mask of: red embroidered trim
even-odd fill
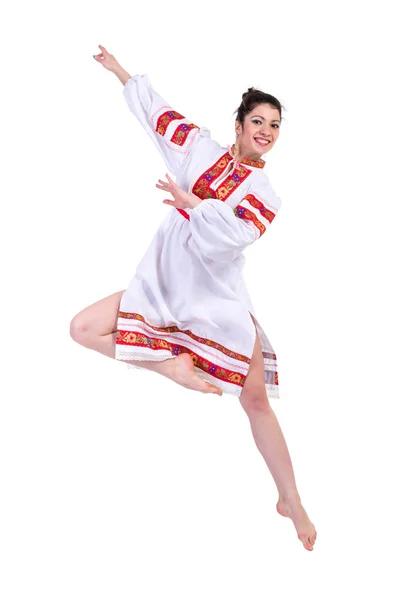
[[[259,160],[255,160],[244,157],[242,161],[239,161],[242,163],[259,168],[263,168],[265,165],[265,161],[261,159]]]
[[[196,341],[203,344],[216,349],[222,353],[230,357],[250,364],[250,358],[244,355],[232,351],[220,344],[206,338],[203,338],[195,334],[190,330],[180,330],[177,326],[161,327],[154,326],[146,321],[143,316],[137,313],[133,313],[118,311],[118,317],[129,319],[137,320],[142,322],[152,329],[156,331],[168,333],[181,333],[187,335]]]
[[[195,366],[204,371],[225,382],[231,383],[243,387],[246,380],[246,376],[242,374],[219,366],[207,360],[196,353],[192,350],[180,344],[174,344],[159,338],[149,337],[141,332],[137,332],[118,330],[116,342],[119,344],[137,347],[149,347],[153,350],[164,349],[168,349],[172,355],[179,355],[183,353],[188,353],[191,357]]]
[[[265,166],[265,161],[262,159],[256,160],[245,157],[244,156],[243,160],[239,161],[241,163],[248,164],[246,165],[262,168]],[[230,149],[232,154],[235,155],[234,145],[233,143],[230,147]]]
[[[195,128],[199,129],[200,128],[196,125],[192,123],[190,124],[180,124],[176,129],[173,134],[170,141],[180,146],[184,145],[190,131]]]
[[[164,136],[168,126],[170,122],[176,119],[184,119],[185,117],[176,111],[172,110],[168,110],[160,115],[157,121],[156,132],[163,136]]]
[[[234,167],[232,171],[228,173],[226,179],[214,190],[210,187],[212,182],[218,179],[225,170],[232,157],[229,152],[225,152],[208,170],[201,174],[193,186],[192,193],[202,200],[211,198],[225,201],[242,182],[251,174],[251,170],[245,168],[242,163],[261,168],[265,165],[265,161],[261,160],[256,161],[245,157],[240,163],[238,167]],[[252,221],[259,230],[261,236],[265,231],[265,227],[250,210],[240,207],[235,209],[235,216]],[[271,222],[275,214],[264,207],[264,205],[253,196],[249,194],[245,197],[251,205],[258,209],[263,216]],[[190,215],[185,211],[177,209],[186,219],[190,220]]]
[[[216,196],[215,192],[209,187],[211,182],[218,178],[221,174],[226,169],[227,165],[231,158],[227,151],[223,156],[218,159],[210,168],[201,175],[195,183],[192,189],[193,193],[201,199],[215,198]]]
[[[228,175],[229,178],[227,179],[217,188],[216,193],[217,198],[225,201],[242,182],[251,174],[251,170],[247,169],[240,164],[239,167],[232,170]]]
[[[170,351],[172,355],[176,356],[185,353],[190,354],[196,367],[210,374],[220,380],[243,387],[246,380],[246,376],[242,374],[220,366],[204,358],[189,348],[179,343],[172,343],[164,339],[156,337],[151,337],[139,331],[129,331],[121,329],[117,329],[116,340],[116,344],[137,347],[147,347],[153,350],[166,349]],[[165,327],[165,328],[153,326],[146,322],[143,316],[137,313],[129,313],[118,311],[118,317],[141,321],[156,331],[172,333],[176,332],[185,334],[200,343],[217,349],[226,355],[237,360],[250,364],[250,358],[232,351],[225,347],[211,340],[195,335],[189,330],[181,330],[176,326]]]
[[[265,225],[261,222],[253,212],[239,204],[234,210],[234,214],[239,218],[250,221],[258,228],[260,232],[260,236],[264,233],[266,229]],[[242,201],[246,200],[255,208],[261,213],[263,217],[271,223],[276,215],[271,211],[266,208],[263,203],[256,199],[254,195],[249,194],[244,197]]]
[[[238,168],[234,168],[231,172],[227,174],[227,178],[215,191],[210,187],[211,183],[217,179],[223,173],[231,159],[229,152],[226,152],[213,166],[202,174],[195,183],[192,189],[193,193],[201,199],[217,198],[221,200],[225,201],[242,182],[251,174],[251,170],[247,169],[240,164]]]

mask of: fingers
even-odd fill
[[[157,180],[161,183],[157,184],[155,184],[158,188],[163,190],[165,191],[169,191],[169,184],[165,182],[161,181],[163,180]]]
[[[100,45],[99,44],[99,49],[100,47],[101,51],[99,54],[95,55],[93,55],[96,60],[98,59],[103,60],[110,56],[111,59],[111,56],[107,51],[104,46]]]
[[[178,187],[175,183],[167,173],[166,176],[169,182],[169,183],[163,181],[163,180],[159,179],[157,183],[155,185],[157,188],[170,193],[170,194],[174,195],[173,189]],[[164,202],[163,203],[171,206],[175,206],[175,204],[174,200],[166,199],[162,201]]]
[[[155,185],[160,188],[162,189],[170,190],[168,189],[172,186],[176,186],[177,187],[176,183],[170,178],[168,174],[166,174],[167,179],[168,177],[169,183],[164,181],[160,179],[158,181],[160,185],[156,184]]]
[[[171,178],[168,174],[167,172],[166,175],[166,176],[169,181],[171,184],[176,185],[176,184]]]

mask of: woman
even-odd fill
[[[279,397],[276,355],[265,333],[256,318],[242,275],[245,260],[242,251],[266,231],[280,208],[281,201],[275,194],[263,169],[262,155],[271,150],[278,138],[281,119],[281,105],[276,98],[252,88],[243,96],[236,121],[236,143],[224,149],[211,138],[207,128],[197,126],[171,107],[151,86],[147,76],[130,76],[100,44],[101,53],[93,57],[105,68],[115,74],[124,86],[123,94],[129,107],[161,153],[169,170],[176,176],[176,183],[166,174],[167,181],[160,180],[155,186],[174,197],[163,201],[173,208],[161,224],[127,288],[95,303],[77,314],[71,322],[71,335],[78,343],[135,367],[155,371],[187,388],[220,395],[224,392],[238,397],[249,419],[254,439],[277,485],[279,497],[276,507],[279,513],[292,519],[299,538],[307,550],[312,550],[316,537],[316,531],[301,503],[287,446],[269,399]]]

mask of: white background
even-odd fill
[[[3,600],[116,600],[218,600],[399,598],[399,587],[393,571],[399,559],[397,407],[400,399],[398,376],[399,187],[397,179],[399,156],[398,30],[393,2],[268,2],[232,4],[172,2],[163,4],[124,2],[20,3],[4,12],[1,21],[2,94],[2,314],[3,318],[0,435],[0,595]],[[276,486],[254,443],[246,414],[235,397],[193,393],[154,373],[138,371],[74,343],[69,334],[70,319],[84,307],[127,286],[144,251],[170,207],[162,204],[165,194],[154,185],[167,172],[163,160],[126,105],[119,80],[92,59],[102,43],[131,75],[147,73],[154,88],[173,106],[223,144],[234,142],[234,113],[249,85],[277,96],[286,109],[279,141],[266,158],[265,170],[283,205],[267,236],[248,249],[245,276],[256,313],[278,356],[281,399],[272,403],[289,446],[302,501],[319,534],[313,553],[304,549],[291,522],[276,513]]]

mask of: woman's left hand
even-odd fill
[[[193,208],[199,204],[201,200],[195,196],[184,191],[166,174],[167,180],[168,178],[168,183],[161,180],[157,180],[161,183],[155,185],[158,188],[168,192],[173,196],[174,200],[170,200],[166,199],[162,202],[176,208],[184,209],[185,208]]]

